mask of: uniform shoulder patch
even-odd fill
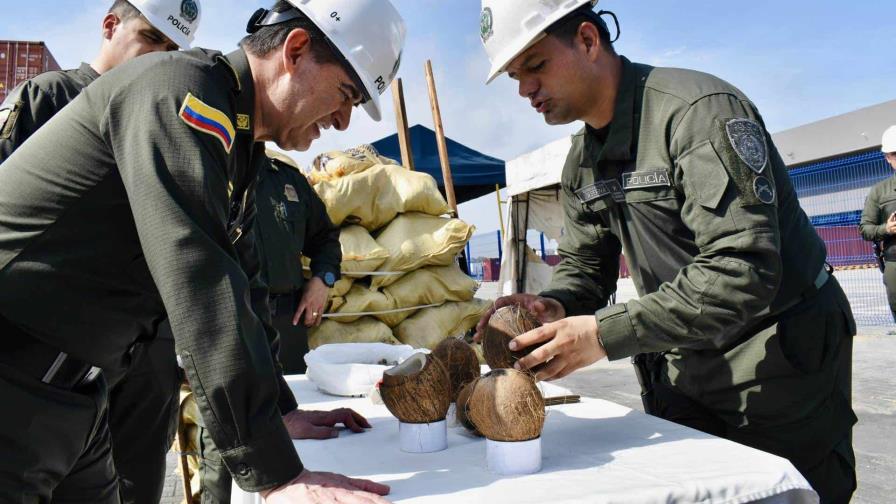
[[[757,198],[763,203],[769,205],[773,204],[776,199],[776,192],[772,183],[765,177],[759,176],[754,181],[754,192]]]
[[[19,116],[20,102],[16,102],[10,105],[3,105],[0,109],[0,139],[9,139],[11,136]]]
[[[219,139],[228,154],[231,152],[235,131],[232,121],[225,113],[204,103],[190,93],[188,93],[180,110],[179,116],[190,127]]]
[[[731,119],[726,123],[725,128],[731,146],[740,159],[753,171],[757,174],[762,174],[768,163],[768,148],[764,131],[757,121],[749,119]]]

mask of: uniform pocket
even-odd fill
[[[719,205],[730,182],[730,175],[710,142],[707,141],[689,152],[681,158],[680,162],[686,189],[692,198],[705,208],[715,210]]]

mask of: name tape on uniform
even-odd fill
[[[653,170],[651,171],[637,171],[623,174],[622,179],[623,188],[626,190],[665,186],[671,186],[671,182],[669,172],[665,170]]]
[[[616,203],[622,203],[626,201],[625,195],[621,184],[616,179],[608,179],[606,180],[600,180],[593,184],[583,187],[575,192],[580,201],[585,204],[601,199],[609,195]]]
[[[299,198],[296,189],[290,184],[285,184],[284,189],[284,193],[287,198],[289,202],[298,202]]]

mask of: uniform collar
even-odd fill
[[[90,80],[91,82],[99,78],[100,76],[92,66],[86,62],[82,62],[78,70],[82,74]]]
[[[632,146],[635,135],[634,112],[636,95],[639,88],[637,84],[638,73],[630,61],[623,56],[621,57],[622,73],[615,105],[613,118],[609,126],[609,131],[606,142],[602,145],[597,136],[597,130],[586,125],[586,133],[585,137],[586,147],[583,152],[595,162],[602,160],[621,161],[628,161],[634,158]]]
[[[238,49],[223,57],[233,70],[237,80],[236,112],[237,130],[238,135],[249,135],[250,138],[254,138],[253,132],[254,128],[255,94],[253,78],[247,55],[243,49]]]

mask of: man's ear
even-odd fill
[[[110,40],[113,36],[115,32],[121,24],[121,20],[116,14],[112,13],[107,13],[102,22],[102,36],[104,40]]]
[[[592,23],[587,22],[583,22],[579,27],[576,38],[576,42],[585,52],[590,60],[594,61],[596,59],[602,44],[599,31]]]
[[[312,42],[311,37],[306,29],[298,28],[291,31],[286,38],[282,47],[282,57],[285,68],[291,73],[298,67],[302,59],[311,56],[311,46]]]

